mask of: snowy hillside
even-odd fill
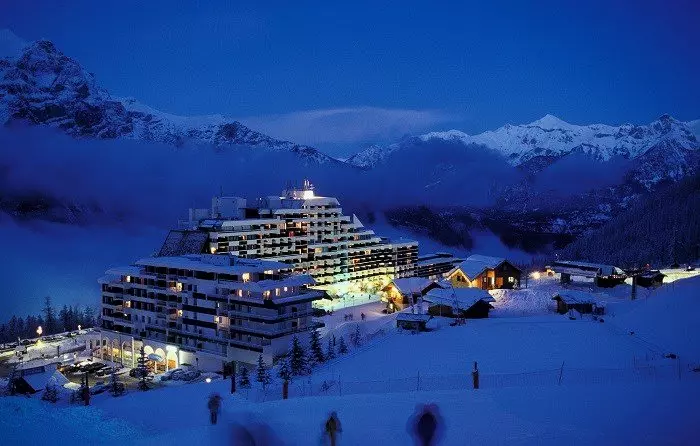
[[[95,77],[73,59],[65,55],[50,41],[42,40],[29,44],[17,55],[13,55],[19,45],[16,40],[0,36],[2,40],[7,42],[7,57],[0,59],[0,123],[19,120],[58,128],[75,137],[92,137],[108,139],[123,138],[160,142],[179,146],[187,142],[194,144],[209,144],[220,147],[246,146],[264,150],[292,152],[308,163],[321,164],[328,163],[339,164],[340,162],[310,147],[278,140],[250,129],[239,122],[219,116],[203,117],[183,117],[167,114],[145,106],[132,99],[115,99],[95,81]]]
[[[370,168],[378,166],[392,154],[410,145],[414,145],[416,141],[442,141],[465,146],[482,145],[499,153],[513,166],[518,166],[529,172],[537,172],[568,155],[583,155],[597,161],[609,161],[617,157],[636,160],[636,176],[639,182],[647,186],[655,184],[665,178],[677,179],[694,170],[700,145],[689,123],[685,123],[666,115],[647,125],[626,124],[619,126],[596,124],[584,126],[570,124],[549,114],[531,123],[522,125],[506,125],[496,130],[472,136],[456,130],[429,133],[384,147],[373,146],[350,157],[347,161],[361,168]]]

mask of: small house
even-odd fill
[[[473,318],[487,318],[491,307],[491,303],[496,301],[487,291],[477,288],[436,288],[429,291],[423,298],[424,301],[429,303],[428,313],[433,316]]]
[[[415,331],[426,331],[426,323],[433,317],[428,314],[399,313],[396,319],[397,327],[403,329]]]
[[[547,268],[551,268],[556,273],[560,274],[560,279],[562,284],[566,284],[570,283],[572,277],[580,277],[593,279],[596,286],[610,288],[623,283],[628,275],[620,268],[610,265],[592,263],[576,261],[557,261]]]
[[[515,288],[519,285],[521,277],[521,270],[504,258],[494,257],[479,255],[472,255],[449,271],[446,275],[453,287],[458,288],[472,287],[484,290],[497,289],[511,289]]]
[[[666,275],[662,273],[658,270],[649,270],[640,274],[635,277],[636,284],[642,287],[649,288],[655,288],[660,286],[663,284],[663,280]]]
[[[594,296],[590,293],[574,290],[566,290],[555,294],[553,298],[551,299],[557,301],[557,312],[561,314],[565,314],[572,310],[574,310],[582,314],[604,314],[604,307],[599,306]]]
[[[27,394],[32,394],[45,389],[47,385],[53,385],[60,387],[69,382],[69,381],[61,372],[57,370],[57,363],[46,364],[23,368],[16,371],[16,376],[14,380],[15,389],[18,393]]]
[[[395,279],[381,290],[386,292],[388,308],[391,312],[402,310],[417,303],[419,298],[432,289],[440,286],[434,281],[426,278],[418,277],[403,278]]]

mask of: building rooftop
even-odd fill
[[[565,290],[561,291],[554,295],[553,300],[561,300],[565,303],[569,305],[576,304],[591,304],[596,303],[596,297],[592,294],[587,292],[576,290]]]
[[[479,301],[490,302],[495,302],[495,300],[487,291],[476,288],[436,288],[429,291],[422,299],[428,302],[455,307],[461,310],[467,310]]]
[[[557,261],[553,263],[552,268],[557,272],[562,267],[566,268],[568,267],[573,268],[599,270],[599,274],[604,276],[615,275],[623,275],[626,273],[621,269],[611,265],[602,264],[577,261]],[[570,273],[571,269],[563,272]]]
[[[419,294],[423,292],[426,288],[435,282],[427,278],[419,277],[408,277],[406,278],[402,278],[394,279],[392,283],[400,293],[404,295]]]
[[[143,258],[135,263],[139,266],[146,266],[161,267],[181,269],[189,269],[206,272],[229,274],[238,274],[256,272],[262,272],[272,270],[286,270],[290,268],[289,264],[269,260],[241,258],[233,256],[221,254],[188,254],[190,255],[176,256],[153,257]]]

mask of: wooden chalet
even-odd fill
[[[566,290],[555,294],[553,298],[551,298],[557,302],[557,312],[561,314],[565,314],[572,310],[574,310],[582,314],[604,314],[604,307],[598,304],[594,296],[590,293],[574,290]]]
[[[427,278],[418,277],[403,278],[395,279],[382,289],[387,295],[387,304],[388,310],[392,312],[402,310],[417,303],[419,298],[431,289],[439,287],[436,282]]]
[[[504,258],[494,257],[479,255],[472,255],[458,265],[446,274],[446,277],[455,288],[462,288],[469,287],[478,288],[483,290],[498,289],[510,289],[515,288],[519,285],[521,278],[521,270]]]
[[[431,315],[427,314],[399,313],[396,319],[397,327],[408,330],[417,331],[425,331],[427,330],[426,326],[427,322],[433,317]]]
[[[573,277],[593,278],[596,286],[610,288],[623,283],[628,275],[620,268],[610,265],[592,263],[576,261],[558,261],[547,267],[560,275],[562,284],[566,284],[570,283]]]
[[[661,286],[666,275],[662,273],[658,270],[649,270],[635,276],[636,284],[642,287],[649,288],[655,288]]]
[[[435,316],[452,317],[471,318],[471,319],[488,317],[491,307],[491,303],[496,301],[487,291],[472,287],[473,288],[436,288],[429,291],[423,298],[424,301],[429,303],[428,314]]]

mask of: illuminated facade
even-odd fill
[[[383,278],[385,284],[392,278],[409,277],[415,274],[417,259],[417,241],[390,242],[377,236],[372,230],[365,228],[357,217],[344,215],[337,198],[317,196],[309,182],[305,181],[303,187],[286,189],[281,196],[269,196],[258,200],[254,206],[248,206],[246,200],[238,197],[214,197],[211,209],[190,209],[189,220],[179,223],[183,229],[172,231],[161,252],[165,254],[184,249],[217,254],[229,254],[246,258],[258,258],[288,263],[293,272],[311,275],[319,286]],[[186,244],[181,240],[195,240],[194,244]]]
[[[289,274],[289,265],[278,262],[238,258],[227,255],[196,254],[181,256],[144,258],[132,266],[110,269],[100,281],[102,289],[101,334],[101,355],[114,360],[115,351],[119,361],[134,365],[141,345],[147,346],[157,362],[162,362],[162,369],[176,367],[183,363],[196,364],[205,369],[220,370],[223,362],[240,361],[253,364],[261,353],[269,364],[273,357],[286,352],[293,335],[302,337],[320,325],[312,319],[312,301],[323,298],[323,292],[308,288],[315,283],[309,275]]]

